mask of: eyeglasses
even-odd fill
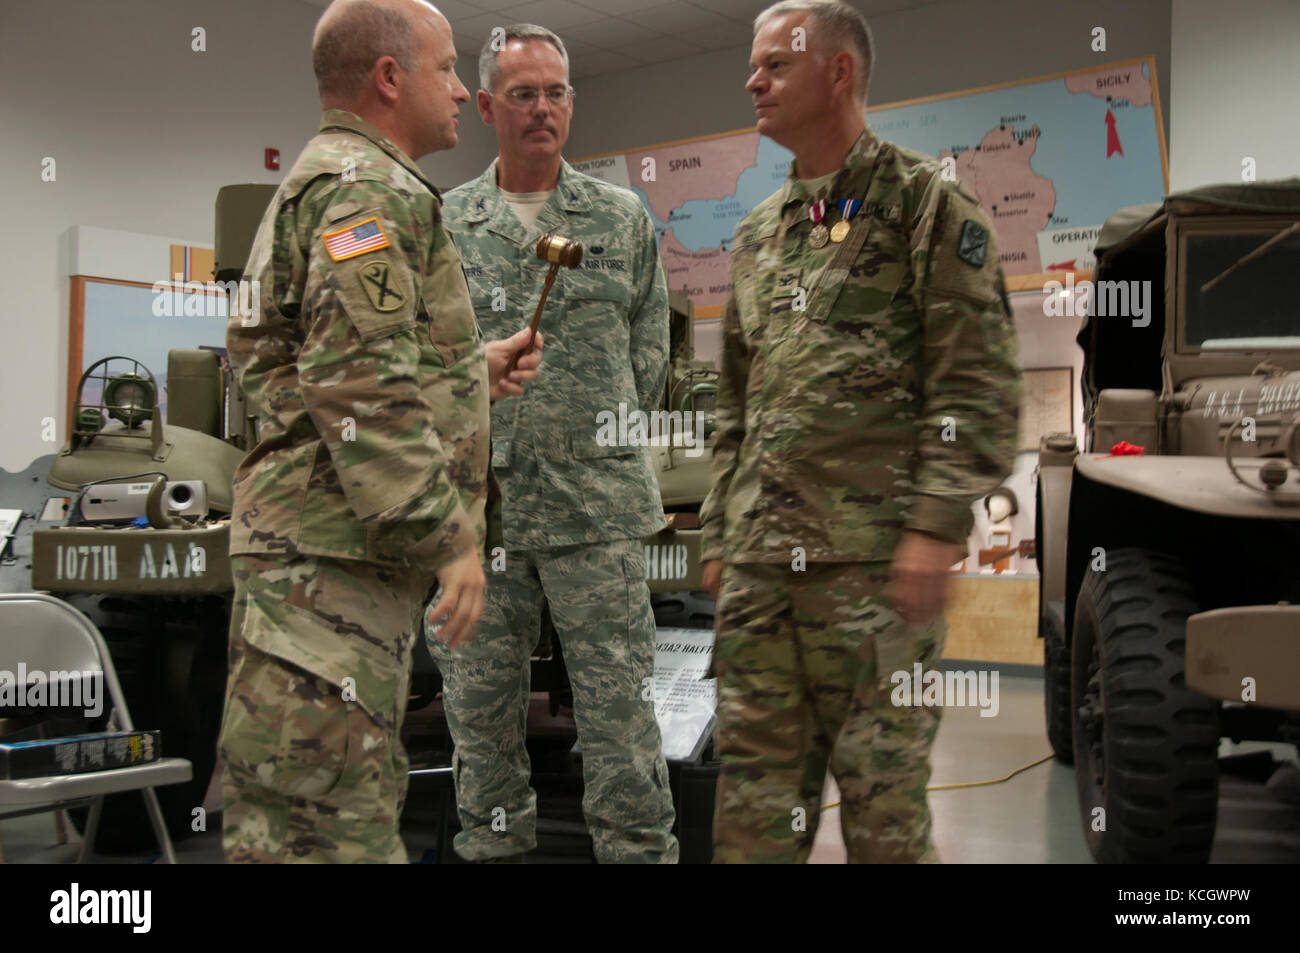
[[[512,105],[522,109],[531,109],[537,104],[541,91],[535,88],[519,88],[506,91],[505,96]],[[572,88],[556,86],[545,90],[544,94],[549,104],[557,108],[565,106],[572,100],[573,92]]]

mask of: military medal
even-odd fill
[[[830,238],[833,242],[841,243],[850,231],[850,220],[860,207],[863,201],[859,199],[840,199],[838,205],[842,219],[830,230]]]
[[[815,249],[823,248],[829,242],[829,228],[823,223],[826,207],[826,199],[819,199],[812,203],[809,209],[809,216],[815,224],[809,234],[809,244]]]

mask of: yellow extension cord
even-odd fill
[[[1052,759],[1054,755],[1050,754],[1035,761],[1025,765],[998,779],[927,786],[926,791],[935,791],[975,787],[1003,783],[1025,771]],[[840,801],[822,806],[821,810],[825,811],[840,806]]]

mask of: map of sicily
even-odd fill
[[[1041,287],[1044,282],[1092,269],[1092,250],[1104,218],[1124,206],[1161,200],[1167,189],[1167,163],[1153,56],[1140,59],[988,88],[869,108],[866,121],[879,137],[944,160],[981,201],[997,231],[1003,267],[1012,289]],[[655,222],[669,287],[687,290],[698,318],[720,317],[730,289],[728,247],[735,226],[755,206],[782,185],[793,157],[789,151],[751,129],[580,160],[572,164],[582,172],[631,189],[639,196]]]

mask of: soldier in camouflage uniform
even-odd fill
[[[731,248],[732,292],[725,314],[713,488],[700,513],[705,584],[718,598],[714,670],[719,677],[717,745],[722,765],[716,802],[714,862],[803,862],[811,851],[827,766],[840,786],[843,835],[851,862],[934,861],[925,791],[939,711],[891,705],[890,674],[939,663],[943,642],[941,614],[949,569],[961,556],[974,501],[998,485],[1013,461],[1018,401],[1017,350],[995,240],[976,199],[931,159],[877,139],[863,122],[872,46],[865,20],[844,3],[812,1],[776,4],[757,18],[749,83],[761,131],[797,155],[784,187],[753,210],[736,229]]]
[[[469,98],[455,74],[451,28],[434,9],[412,0],[389,0],[378,4],[334,3],[321,18],[312,49],[325,113],[319,134],[308,144],[274,197],[257,233],[246,272],[261,293],[250,314],[231,314],[228,353],[258,427],[258,441],[236,471],[230,545],[235,585],[227,700],[219,746],[224,769],[224,846],[231,862],[406,862],[397,824],[407,784],[407,761],[399,739],[421,609],[435,580],[452,596],[434,611],[447,616],[446,638],[467,638],[477,620],[484,582],[482,560],[488,453],[489,360],[502,367],[501,347],[487,360],[456,251],[441,224],[439,196],[411,158],[455,145],[455,107]],[[536,358],[500,393],[518,393]],[[374,64],[359,74],[346,63]]]
[[[641,538],[664,527],[656,478],[646,447],[605,445],[598,437],[598,414],[656,408],[665,384],[668,338],[666,287],[648,214],[630,192],[575,172],[560,156],[572,111],[566,54],[558,37],[537,26],[509,26],[499,56],[490,39],[480,59],[479,112],[496,130],[501,153],[482,176],[447,193],[446,213],[465,266],[477,314],[486,331],[518,327],[533,314],[547,268],[533,253],[541,233],[553,233],[584,244],[581,269],[559,271],[540,324],[548,338],[546,374],[523,398],[501,401],[492,410],[492,469],[501,488],[504,550],[491,559],[482,632],[472,645],[458,648],[430,642],[443,676],[447,716],[455,744],[456,789],[462,828],[454,847],[467,860],[516,859],[535,846],[536,806],[525,745],[531,654],[539,637],[544,602],[549,608],[572,685],[585,780],[584,811],[600,862],[675,862],[674,812],[651,692],[655,638]]]

